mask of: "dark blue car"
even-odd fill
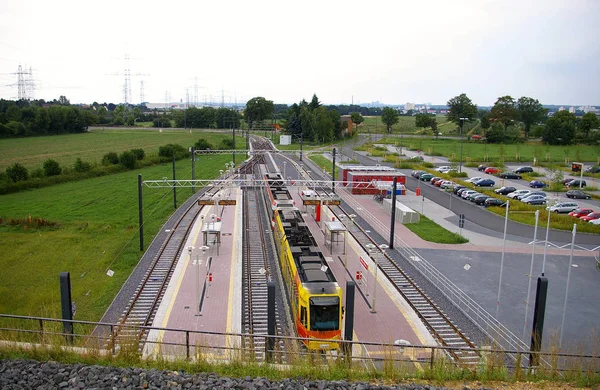
[[[535,188],[543,188],[547,186],[543,181],[537,180],[532,180],[529,184],[530,187]]]
[[[485,178],[483,178],[474,183],[475,186],[494,186],[495,184],[494,180]]]

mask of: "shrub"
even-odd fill
[[[145,157],[145,152],[143,149],[139,148],[135,149],[132,149],[131,151],[135,156],[137,160],[143,160]]]
[[[178,158],[182,158],[187,157],[188,151],[182,146],[178,144],[167,144],[159,147],[159,157],[174,158],[172,157]]]
[[[91,164],[87,162],[82,161],[81,158],[77,158],[77,159],[74,165],[74,170],[81,173],[90,171],[91,169]]]
[[[119,163],[119,159],[117,153],[113,152],[109,152],[103,156],[102,163],[102,165],[115,165]]]
[[[233,140],[229,138],[227,138],[221,141],[219,149],[227,150],[234,149]]]
[[[51,176],[57,176],[61,174],[62,170],[58,162],[52,159],[49,159],[44,162],[43,167],[45,175],[46,176],[50,177]]]
[[[26,181],[27,180],[29,175],[28,172],[27,168],[26,168],[22,165],[18,163],[14,163],[11,167],[6,168],[6,175],[14,182],[22,181]]]
[[[202,138],[198,140],[194,145],[195,150],[203,150],[214,149],[214,147],[205,139]],[[223,144],[225,142],[222,142],[222,146]]]
[[[468,174],[465,172],[461,172],[451,171],[448,173],[450,177],[468,177]]]
[[[130,170],[135,168],[136,163],[137,159],[135,154],[133,152],[129,151],[124,151],[119,157],[119,163]]]

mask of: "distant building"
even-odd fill
[[[562,111],[565,110],[565,107],[561,106],[562,107],[559,107],[558,111]]]
[[[576,110],[576,107],[572,107],[574,106],[570,107],[569,107],[568,111],[571,113],[575,114]]]
[[[409,110],[413,110],[415,109],[415,105],[416,104],[407,102],[404,106],[404,110],[408,111]]]

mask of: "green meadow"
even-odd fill
[[[158,147],[170,143],[179,144],[187,148],[192,146],[202,137],[217,148],[223,138],[231,139],[231,134],[197,130],[186,131],[179,129],[163,129],[162,133],[155,129],[125,129],[97,128],[87,133],[52,136],[5,139],[0,140],[0,171],[4,171],[9,166],[16,162],[20,163],[30,170],[40,168],[47,159],[54,159],[63,167],[72,167],[78,157],[84,161],[100,163],[105,154],[111,152],[120,153],[131,149],[138,148],[144,149],[147,155],[158,153]],[[245,137],[236,136],[236,149],[245,149]]]
[[[139,249],[137,176],[142,173],[144,180],[172,178],[172,164],[168,163],[120,173],[0,196],[0,267],[4,270],[0,275],[0,313],[56,317],[60,315],[59,272],[71,272],[73,299],[77,307],[76,319],[98,321],[143,254]],[[3,150],[9,150],[6,144],[18,145],[25,142],[45,146],[44,150],[31,148],[29,160],[35,164],[47,159],[48,153],[67,159],[85,158],[101,140],[110,140],[110,150],[118,152],[135,147],[146,148],[149,154],[151,147],[172,143],[191,145],[199,138],[206,138],[216,142],[227,136],[216,133],[199,134],[144,132],[108,132],[14,140],[2,140],[0,144]],[[145,243],[146,247],[173,211],[173,189],[156,189],[144,188]],[[197,157],[195,175],[197,179],[215,178],[231,159],[231,155],[208,155]],[[191,178],[191,160],[181,160],[176,163],[176,178]],[[191,189],[179,188],[177,192],[178,206],[191,195]],[[108,268],[116,272],[112,278],[106,275]],[[104,154],[104,150],[95,154],[96,158]]]

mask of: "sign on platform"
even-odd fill
[[[218,204],[221,205],[236,205],[236,200],[234,199],[225,199],[223,200],[219,200]]]
[[[369,268],[367,263],[366,262],[362,257],[361,255],[360,260],[360,262],[365,269],[368,270],[368,268]]]
[[[215,203],[216,202],[212,199],[199,199],[198,202],[199,205],[214,205]]]

